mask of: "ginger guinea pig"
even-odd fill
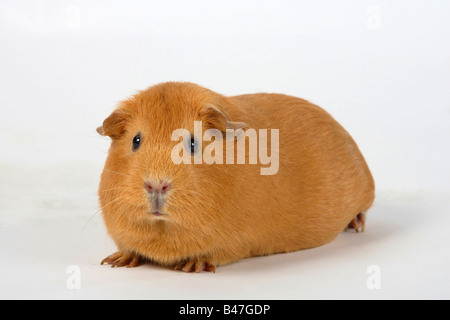
[[[215,267],[245,258],[317,247],[330,242],[346,228],[364,230],[365,216],[374,201],[374,181],[365,160],[350,135],[329,114],[319,107],[299,98],[278,94],[252,94],[227,97],[191,83],[168,82],[153,86],[122,102],[97,130],[102,135],[111,137],[112,142],[100,183],[99,196],[104,220],[109,234],[120,251],[101,261],[116,267],[135,267],[145,261],[188,272],[215,271]],[[210,130],[214,135],[208,138],[196,133],[199,129],[204,133]],[[258,133],[256,146],[250,139],[253,133]],[[202,154],[213,156],[213,161],[202,158]],[[214,153],[210,148],[214,142]]]

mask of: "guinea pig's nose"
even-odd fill
[[[162,180],[158,181],[160,182],[150,181],[145,182],[145,189],[146,189],[148,193],[152,194],[153,193],[164,194],[168,192],[171,186],[171,183],[167,181]]]

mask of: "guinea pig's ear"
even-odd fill
[[[235,130],[240,129],[244,129],[247,125],[243,122],[229,121],[225,115],[216,107],[212,105],[207,105],[202,109],[201,114],[204,122],[205,120],[208,127],[217,129],[223,132],[226,132],[226,129],[231,129]]]
[[[103,125],[97,128],[98,133],[103,136],[108,136],[114,139],[118,139],[125,131],[125,126],[127,121],[129,117],[125,111],[118,109],[113,112],[108,118],[104,120]]]

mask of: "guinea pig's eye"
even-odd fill
[[[191,137],[190,144],[190,150],[191,154],[195,154],[198,148],[198,146],[197,142],[194,137]]]
[[[139,148],[141,144],[141,135],[139,134],[135,136],[133,140],[133,145],[132,149],[133,151],[137,151]]]

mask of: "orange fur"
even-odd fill
[[[368,210],[374,201],[374,183],[367,165],[357,146],[349,134],[324,110],[302,99],[279,94],[254,94],[226,97],[191,83],[168,82],[154,86],[123,102],[98,130],[101,134],[110,136],[113,140],[101,179],[99,195],[106,227],[121,253],[127,257],[138,256],[171,268],[184,263],[195,266],[196,271],[201,271],[201,262],[212,266],[225,264],[244,258],[316,247],[332,241],[360,212]],[[204,128],[225,126],[222,116],[227,120],[247,123],[246,129],[279,129],[279,172],[275,175],[260,175],[260,165],[194,164],[173,164],[170,155],[176,142],[170,140],[172,131],[179,128],[186,128],[192,132],[194,120],[203,120]],[[150,215],[151,206],[143,184],[148,179],[166,179],[173,183],[163,210],[168,214],[163,220]],[[132,140],[138,132],[142,133],[142,145],[136,153],[131,151]],[[213,105],[219,112],[210,111]]]

